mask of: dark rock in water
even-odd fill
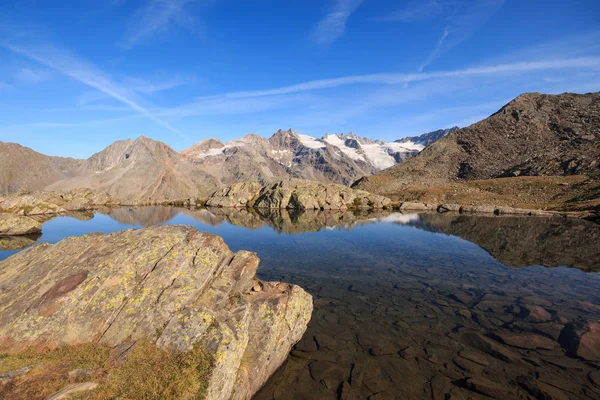
[[[540,381],[532,377],[528,376],[519,376],[515,379],[519,386],[529,393],[532,396],[536,399],[543,400],[568,400],[569,396],[565,393],[559,389],[555,387]]]
[[[515,362],[521,359],[519,354],[508,349],[496,342],[476,332],[466,332],[463,336],[463,341],[470,346],[481,351],[501,360],[509,362]]]
[[[489,365],[489,361],[487,360],[485,355],[472,351],[466,350],[464,350],[459,352],[459,356],[466,359],[481,365],[483,366],[487,366]]]
[[[344,374],[342,370],[340,370],[338,365],[334,363],[325,361],[315,361],[310,364],[310,369],[311,375],[314,380],[318,382],[325,380],[337,380],[339,384],[344,378]]]
[[[568,323],[563,329],[558,340],[562,347],[566,349],[569,355],[591,361],[600,362],[600,323],[591,321],[586,321],[581,323]]]
[[[600,370],[596,370],[598,371],[590,371],[588,375],[591,382],[599,388],[600,388]]]
[[[554,349],[558,344],[554,341],[548,338],[539,335],[533,334],[512,333],[502,332],[496,332],[492,335],[501,342],[514,347],[533,350],[537,349],[550,350]]]
[[[348,382],[343,382],[340,395],[340,400],[360,400],[360,398],[356,392]]]
[[[497,399],[506,399],[512,397],[510,392],[506,388],[499,384],[484,378],[470,378],[465,381],[465,387],[471,390],[484,395]]]
[[[521,314],[525,321],[534,322],[544,322],[549,321],[552,317],[550,313],[540,306],[534,305],[523,305]]]
[[[433,376],[430,381],[432,396],[432,400],[447,400],[446,394],[453,388],[452,380],[440,374]]]
[[[459,368],[463,370],[468,374],[474,375],[478,375],[480,374],[483,367],[479,364],[462,357],[454,357],[452,360],[454,364],[458,366]]]

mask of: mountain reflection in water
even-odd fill
[[[191,217],[204,224],[215,226],[226,223],[251,229],[270,227],[281,233],[292,234],[320,231],[324,229],[350,229],[370,223],[389,222],[416,227],[424,230],[456,236],[478,245],[506,266],[520,267],[538,265],[549,267],[566,266],[589,271],[600,271],[600,225],[586,220],[557,217],[500,216],[482,215],[460,215],[451,213],[405,214],[383,210],[375,211],[323,211],[234,209],[230,208],[192,209],[165,207],[136,207],[104,210],[110,217],[123,224],[145,226],[169,222],[181,213]]]
[[[386,212],[297,212],[261,210],[207,209],[196,210],[161,207],[103,209],[94,216],[58,217],[44,223],[41,241],[55,242],[67,236],[167,223],[186,224],[222,236],[233,251],[244,249],[257,252],[261,262],[258,273],[262,279],[284,281],[303,286],[314,298],[314,312],[306,333],[280,368],[254,399],[321,399],[524,398],[600,398],[600,323],[600,274],[586,271],[600,271],[600,225],[578,219],[440,214],[406,214]],[[12,251],[0,251],[0,260],[17,251],[13,245]],[[581,334],[589,335],[583,342],[578,339]],[[592,344],[582,349],[580,342]],[[543,268],[567,266],[576,268]]]

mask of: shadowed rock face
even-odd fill
[[[431,230],[457,236],[474,243],[486,250],[495,258],[506,266],[519,267],[538,265],[550,267],[567,266],[587,271],[600,271],[600,255],[597,244],[600,243],[600,225],[584,220],[557,217],[553,218],[509,216],[498,217],[492,216],[477,216],[442,214],[421,214],[422,225]]]
[[[208,399],[249,399],[286,358],[292,345],[300,339],[311,316],[312,298],[299,287],[283,283],[259,281],[254,275],[259,262],[255,254],[243,251],[232,253],[219,236],[198,232],[194,228],[181,226],[159,226],[144,229],[122,231],[107,235],[95,234],[68,238],[54,245],[43,244],[23,251],[0,263],[0,347],[16,349],[37,345],[52,346],[94,341],[112,346],[129,345],[145,338],[163,348],[184,351],[199,343],[215,356],[215,365],[209,384]]]

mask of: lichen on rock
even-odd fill
[[[227,188],[221,189],[210,196],[206,204],[207,206],[228,207],[247,207],[271,209],[322,210],[373,209],[382,209],[390,206],[391,202],[388,198],[370,193],[362,190],[355,190],[339,184],[324,184],[319,182],[299,179],[290,179],[262,186],[255,182],[238,183]]]
[[[27,217],[14,215],[10,214],[0,213],[0,236],[16,236],[33,234],[41,232],[42,228],[42,225],[34,219]]]
[[[293,345],[302,337],[312,312],[312,297],[299,287],[284,283],[260,282],[255,275],[259,260],[255,253],[243,251],[232,253],[220,237],[183,226],[158,226],[137,230],[127,230],[106,235],[96,234],[68,238],[54,245],[40,244],[0,262],[0,347],[21,348],[94,342],[113,347],[147,340],[161,348],[177,351],[188,351],[196,344],[200,344],[214,356],[215,362],[207,390],[207,399],[249,399],[284,361]]]

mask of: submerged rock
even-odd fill
[[[323,210],[372,209],[382,209],[390,206],[392,202],[388,198],[360,190],[355,190],[345,186],[336,184],[325,184],[314,181],[295,179],[291,179],[263,186],[255,182],[240,183],[220,190],[211,195],[207,201],[207,206],[232,207],[249,207],[271,209]]]
[[[34,215],[57,214],[72,211],[81,211],[90,210],[101,205],[115,205],[119,202],[106,194],[95,192],[89,189],[76,189],[66,192],[57,192],[41,191],[29,193],[21,193],[4,196],[0,196],[0,212],[8,212],[23,215]]]
[[[584,321],[586,322],[570,323],[565,326],[561,332],[558,340],[562,347],[566,349],[569,355],[590,361],[600,362],[600,323],[593,321]]]
[[[37,234],[24,235],[16,236],[0,236],[0,250],[10,251],[17,250],[24,248],[33,244],[41,238],[41,234],[39,233]]]
[[[54,245],[42,244],[23,251],[0,263],[0,349],[9,347],[13,350],[35,346],[54,346],[92,341],[111,346],[131,346],[141,339],[148,340],[162,348],[185,352],[198,343],[214,356],[214,365],[207,391],[209,399],[249,399],[284,361],[293,345],[302,337],[312,312],[312,297],[298,286],[274,282],[260,282],[255,275],[259,260],[255,253],[243,251],[232,253],[219,236],[199,232],[190,226],[157,226],[138,230],[128,230],[106,235],[96,234],[68,238]]]
[[[12,215],[13,214],[0,213],[0,236],[14,236],[34,234],[42,232],[42,225],[33,219],[28,217]]]

